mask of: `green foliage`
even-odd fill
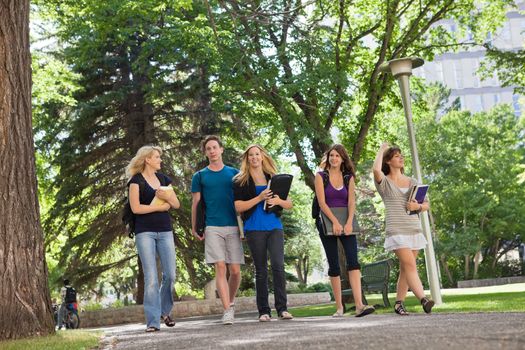
[[[39,29],[34,31],[33,70],[33,108],[41,207],[45,226],[46,246],[52,289],[57,289],[65,274],[82,289],[96,288],[99,279],[115,282],[114,289],[125,295],[136,283],[137,265],[133,243],[125,237],[119,215],[126,179],[122,171],[139,146],[155,143],[163,147],[163,171],[172,178],[182,205],[180,211],[172,212],[177,250],[178,293],[197,294],[214,273],[204,262],[203,245],[190,237],[190,175],[206,163],[197,145],[204,134],[219,133],[226,142],[225,162],[235,166],[241,149],[255,141],[266,147],[279,163],[279,170],[296,174],[292,194],[294,209],[283,216],[287,265],[304,284],[312,268],[321,266],[322,256],[316,230],[309,215],[314,171],[322,154],[333,141],[340,141],[351,151],[358,166],[358,218],[364,230],[359,236],[360,256],[363,263],[390,257],[381,247],[384,233],[382,204],[370,181],[369,170],[377,147],[384,139],[408,150],[405,123],[392,77],[378,72],[379,64],[389,59],[418,54],[427,60],[461,45],[460,37],[469,28],[478,44],[503,21],[505,7],[513,1],[436,0],[383,2],[374,0],[337,3],[332,1],[260,1],[256,7],[252,3],[232,1],[208,2],[181,0],[33,1],[33,18]],[[522,150],[512,140],[516,131],[507,112],[501,111],[485,116],[474,116],[443,109],[442,101],[448,92],[439,86],[427,86],[413,78],[415,94],[414,113],[421,151],[421,156],[431,187],[439,252],[452,252],[446,257],[453,279],[459,278],[462,256],[487,249],[522,232],[523,203],[517,198],[525,178]],[[458,22],[457,37],[436,23],[447,18]],[[253,272],[247,269],[242,288],[253,289]],[[448,114],[439,122],[433,121],[438,110]],[[483,251],[497,262],[496,251]],[[519,57],[507,66],[515,69]]]
[[[525,296],[523,292],[513,292],[509,293],[482,293],[459,295],[443,295],[443,305],[435,306],[432,310],[433,313],[487,312],[521,312],[525,311]],[[316,305],[312,306],[291,308],[290,312],[296,317],[330,316],[336,311],[335,304]],[[410,313],[423,313],[419,300],[413,296],[408,296],[404,303]],[[383,302],[380,295],[366,296],[370,304],[377,305],[382,305]],[[375,314],[388,314],[393,313],[393,309],[380,307],[376,309]],[[395,294],[390,294],[389,297],[392,301]]]
[[[102,334],[98,332],[89,332],[82,330],[66,330],[50,336],[30,338],[18,340],[0,342],[0,348],[7,350],[30,350],[51,349],[55,350],[86,349],[96,348],[98,345]]]

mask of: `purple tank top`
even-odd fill
[[[328,180],[325,190],[325,201],[328,207],[348,207],[348,190],[343,184],[343,188],[339,190],[335,189]],[[320,171],[320,174],[323,178],[323,175]]]

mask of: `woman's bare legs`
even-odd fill
[[[396,301],[404,301],[406,297],[409,287],[416,297],[420,300],[425,297],[423,287],[417,271],[416,258],[419,252],[418,250],[411,250],[407,248],[401,248],[394,251],[400,262],[400,270],[397,287]]]
[[[334,277],[330,277],[330,281],[334,297],[336,304],[336,313],[341,314],[343,313],[344,308],[342,302],[341,281],[340,276],[336,276]]]

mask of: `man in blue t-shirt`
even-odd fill
[[[232,325],[234,320],[234,299],[241,281],[240,264],[244,264],[244,255],[237,224],[237,220],[233,202],[233,195],[232,178],[240,171],[224,164],[222,158],[224,150],[221,140],[217,136],[211,135],[205,138],[202,144],[202,149],[209,161],[209,165],[195,173],[192,178],[191,190],[192,194],[192,233],[197,239],[205,241],[205,253],[206,263],[214,265],[216,274],[216,287],[224,308],[222,323]],[[196,216],[197,206],[201,198],[201,192],[204,199],[206,214],[206,227],[203,237],[199,236],[196,231]],[[229,272],[229,279],[226,278],[227,267]]]

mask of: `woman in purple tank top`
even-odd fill
[[[362,304],[360,267],[357,256],[357,243],[356,234],[352,231],[355,208],[355,194],[354,167],[344,147],[339,144],[335,144],[323,156],[320,167],[323,171],[317,173],[315,180],[315,191],[320,209],[326,218],[332,222],[333,235],[325,235],[320,218],[316,218],[316,223],[329,265],[328,273],[336,303],[336,311],[332,317],[342,317],[344,310],[342,300],[339,259],[338,252],[338,240],[342,243],[346,258],[346,268],[356,306],[356,317],[362,317],[375,311],[374,307]],[[334,213],[335,208],[346,208],[348,212],[348,219],[344,222],[340,222]],[[345,177],[350,178],[345,182]]]

